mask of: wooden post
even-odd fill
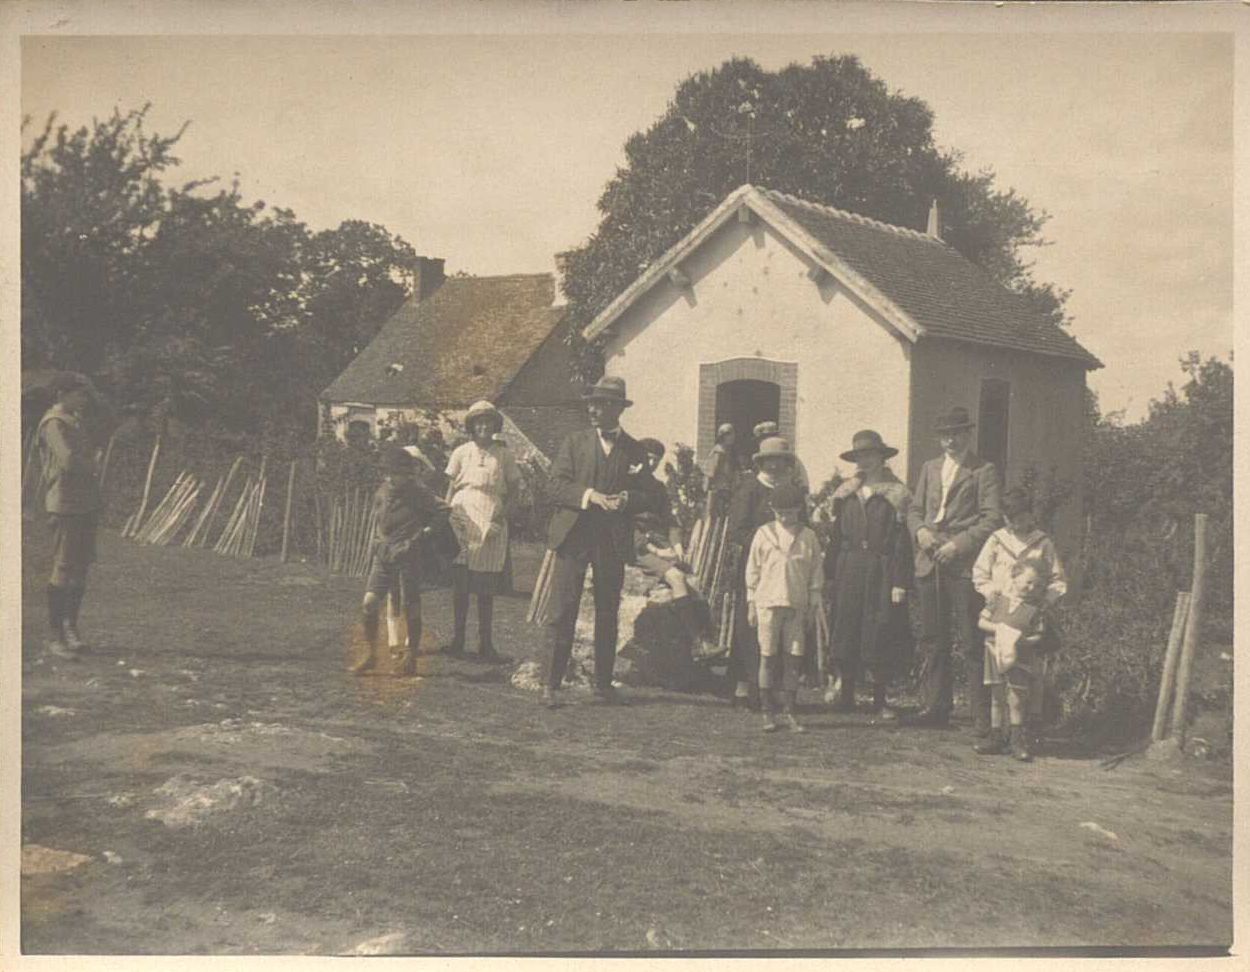
[[[1178,592],[1174,612],[1173,620],[1162,671],[1152,732],[1152,740],[1157,743],[1167,736],[1167,717],[1173,698],[1173,692],[1182,636],[1185,630],[1189,607],[1190,597],[1189,592]]]
[[[291,521],[292,501],[296,472],[297,459],[291,461],[288,482],[288,488],[284,513],[281,553],[281,561],[284,563],[288,562],[289,542],[289,537]]]
[[[1175,701],[1173,710],[1172,729],[1178,744],[1183,744],[1186,725],[1188,691],[1194,657],[1198,648],[1205,594],[1206,550],[1206,537],[1207,515],[1199,512],[1195,517],[1194,556],[1193,579],[1181,655],[1177,675]]]
[[[161,436],[158,432],[156,437],[148,468],[139,509],[136,513],[133,520],[133,532],[137,532],[142,525],[143,519],[146,512],[152,481],[159,455],[161,444]]]
[[[98,479],[99,488],[102,494],[105,487],[106,479],[112,453],[117,435],[115,430],[110,437],[102,461]]]

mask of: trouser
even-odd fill
[[[557,690],[563,681],[571,653],[587,568],[591,567],[595,614],[594,635],[595,681],[597,690],[606,690],[611,686],[617,648],[619,607],[624,578],[624,563],[607,542],[599,542],[589,550],[569,552],[557,550],[552,567],[548,632],[549,659],[547,686]]]
[[[978,728],[989,726],[989,693],[982,681],[983,639],[976,622],[985,602],[972,586],[971,578],[950,567],[935,566],[930,573],[917,579],[921,619],[920,647],[924,663],[922,706],[938,715],[949,715],[953,702],[952,633],[958,638],[964,652],[971,717]]]

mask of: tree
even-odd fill
[[[1024,248],[1042,245],[1041,230],[1047,218],[1012,191],[996,190],[992,171],[963,172],[958,155],[940,151],[933,142],[931,110],[923,101],[891,91],[852,56],[815,58],[810,65],[794,65],[769,73],[749,59],[736,58],[684,80],[664,114],[647,131],[633,135],[625,145],[626,163],[609,182],[598,203],[603,219],[586,244],[562,255],[566,294],[576,325],[571,341],[580,348],[585,378],[600,372],[595,349],[580,345],[580,330],[658,256],[680,239],[739,185],[749,182],[900,225],[923,229],[932,198],[943,204],[944,239],[1000,282],[1026,297],[1051,318],[1061,322],[1064,293],[1034,280],[1020,253]]]
[[[118,404],[146,414],[269,437],[312,436],[315,397],[410,294],[415,255],[411,246],[379,226],[349,219],[334,229],[312,233],[291,211],[245,200],[237,179],[227,188],[209,189],[215,179],[166,184],[179,162],[172,152],[187,126],[170,138],[145,132],[146,106],[73,131],[51,118],[22,154],[23,365],[71,369],[93,375]]]

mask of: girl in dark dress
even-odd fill
[[[833,498],[834,519],[831,539],[825,562],[832,617],[832,655],[841,677],[841,692],[834,707],[840,711],[854,711],[856,679],[864,668],[873,673],[874,709],[887,719],[897,718],[886,704],[887,686],[905,660],[911,642],[906,597],[913,583],[913,551],[905,520],[911,496],[884,462],[898,451],[884,444],[878,432],[864,430],[853,437],[853,448],[840,457],[856,465],[856,474],[836,491]]]
[[[742,477],[737,483],[730,502],[726,537],[735,578],[735,610],[728,677],[735,682],[734,704],[756,706],[758,701],[759,649],[756,629],[750,625],[747,618],[745,576],[747,553],[758,527],[774,520],[769,498],[778,484],[794,482],[795,458],[787,439],[775,436],[762,440],[754,457],[755,475]],[[801,522],[807,523],[805,507]]]

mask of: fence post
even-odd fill
[[[1177,677],[1176,691],[1172,723],[1172,729],[1179,745],[1183,745],[1186,723],[1188,691],[1194,657],[1198,648],[1205,596],[1206,542],[1207,515],[1199,512],[1195,517],[1194,554],[1193,576],[1190,601]]]
[[[297,459],[291,460],[288,482],[288,486],[284,512],[281,554],[281,561],[284,563],[288,562],[288,548],[291,519],[293,490],[295,482]]]
[[[1173,692],[1181,642],[1187,620],[1190,597],[1189,592],[1178,592],[1174,611],[1174,615],[1162,671],[1152,732],[1152,741],[1159,742],[1167,736],[1167,718],[1173,699]]]

